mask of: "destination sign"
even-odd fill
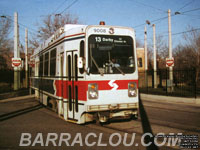
[[[127,44],[128,43],[127,39],[126,39],[122,37],[118,37],[112,36],[114,37],[110,36],[106,37],[100,36],[96,36],[95,38],[95,42],[98,43],[114,43],[118,44],[116,43],[123,44]]]

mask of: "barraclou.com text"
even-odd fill
[[[95,146],[111,146],[115,147],[120,145],[121,144],[125,146],[139,146],[139,144],[146,147],[151,145],[153,143],[157,146],[165,146],[163,145],[171,146],[175,146],[179,144],[180,140],[178,136],[174,136],[174,134],[171,135],[173,136],[167,136],[163,133],[159,133],[155,136],[150,133],[146,133],[141,136],[140,143],[136,143],[136,133],[134,133],[130,134],[126,133],[122,135],[119,133],[113,133],[107,138],[109,139],[105,141],[106,137],[104,137],[103,133],[95,134],[97,133],[89,133],[83,136],[82,133],[77,133],[73,136],[69,133],[59,133],[61,134],[54,133],[50,133],[43,135],[43,133],[37,133],[34,137],[29,133],[22,133],[21,136],[19,146],[24,146],[22,147],[29,146],[86,146],[90,147]],[[145,142],[145,138],[153,138],[153,140],[151,141]]]

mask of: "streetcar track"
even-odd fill
[[[190,111],[192,110],[188,111],[184,111],[183,109],[177,109],[173,108],[175,109],[172,108],[168,108],[160,106],[154,106],[150,104],[144,104],[145,107],[149,107],[159,109],[165,109],[167,111],[171,111],[169,110],[174,111],[188,113],[194,113],[195,114],[200,113],[200,112]]]
[[[26,113],[34,111],[39,109],[43,107],[41,104],[40,104],[26,108],[15,111],[0,115],[0,121],[2,121],[10,119],[20,115],[26,114]]]
[[[173,106],[181,107],[185,107],[194,109],[199,110],[199,106],[194,104],[186,103],[180,103],[182,102],[178,103],[174,102],[174,104],[173,102],[163,101],[157,101],[151,100],[143,99],[141,100],[145,103],[143,104],[147,103],[165,105],[172,105],[173,104]]]
[[[150,119],[150,123],[153,125],[157,125],[171,128],[176,129],[187,131],[194,132],[200,132],[200,129],[199,128],[195,129],[197,127],[192,127],[191,125],[189,126],[185,126],[181,124],[176,124],[172,122],[164,122],[160,120],[156,120]]]
[[[96,124],[90,124],[92,125],[88,125],[86,126],[91,128],[92,127],[99,127],[95,129],[97,129],[101,130],[101,128],[109,129],[114,131],[124,133],[122,134],[126,133],[131,134],[136,133],[134,134],[142,136],[144,133],[141,133],[136,131],[132,132],[134,131],[129,131],[126,129],[118,129],[114,127],[102,125]],[[177,148],[174,148],[170,147],[166,145],[161,147],[163,149],[177,150],[175,149]],[[159,140],[157,140],[161,142],[163,141]],[[148,150],[148,147],[145,148]]]
[[[166,122],[165,120],[165,122],[161,120],[150,119],[151,126],[152,125],[159,125],[159,126],[171,128],[181,130],[193,132],[200,132],[200,129],[199,128],[195,129],[197,127],[185,126],[180,124],[176,124],[172,122]],[[142,118],[138,117],[138,120],[134,120],[134,121],[139,122],[141,123],[141,119]]]
[[[121,129],[117,128],[117,126],[115,127],[106,125],[93,124],[89,125],[89,127],[93,127],[93,126],[97,127],[101,127],[97,129],[103,130],[101,128],[109,129],[113,131],[112,132],[114,131],[119,132],[131,134],[136,133],[136,134],[141,136],[145,133],[141,132],[143,133],[136,131],[129,131],[134,128],[129,128]],[[166,123],[165,125],[158,123],[152,123],[152,122],[150,119],[151,126],[156,125],[165,126],[163,127],[168,127],[180,130],[189,131],[195,132],[199,132],[199,130],[191,129],[179,127],[179,128],[171,126],[166,126]],[[177,148],[178,147],[173,147],[166,145],[158,148],[176,150]],[[133,120],[136,122],[142,123],[141,122],[141,118],[138,118],[138,120]],[[162,142],[163,141],[158,139],[158,141]],[[154,134],[155,135],[158,133]],[[184,135],[184,132],[183,133]]]

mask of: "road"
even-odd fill
[[[198,135],[200,138],[200,110],[198,106],[183,104],[160,102],[156,102],[141,100],[140,105],[140,115],[138,120],[113,120],[110,124],[106,124],[102,126],[97,125],[94,123],[89,123],[85,125],[78,125],[67,122],[58,117],[56,113],[42,106],[33,98],[28,98],[26,99],[0,102],[0,149],[74,149],[107,149],[105,150],[114,149],[159,149],[163,150],[172,149],[180,149],[180,146],[175,146],[167,145],[167,142],[162,144],[163,138],[159,138],[156,142],[164,146],[158,146],[152,138],[148,138],[152,135],[156,135],[161,132],[165,135],[182,133],[184,135]],[[142,144],[142,140],[148,143],[155,143],[145,147]],[[51,137],[52,138],[56,138],[55,142],[46,140]],[[20,146],[20,142],[24,144],[24,146]],[[148,135],[144,139],[144,134]],[[26,139],[29,137],[29,143]],[[135,143],[131,143],[133,139]],[[68,141],[64,140],[62,139],[67,139]]]

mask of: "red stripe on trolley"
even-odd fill
[[[98,85],[98,90],[113,90],[111,89],[115,88],[115,90],[124,90],[128,89],[128,83],[131,82],[136,82],[136,83],[138,87],[138,80],[104,80],[102,81],[74,81],[74,86],[78,86],[78,99],[82,101],[86,101],[87,99],[88,84],[93,83],[99,84]],[[72,81],[67,81],[57,80],[55,81],[56,91],[56,96],[62,97],[66,99],[68,98],[68,90],[69,86],[72,86]]]

